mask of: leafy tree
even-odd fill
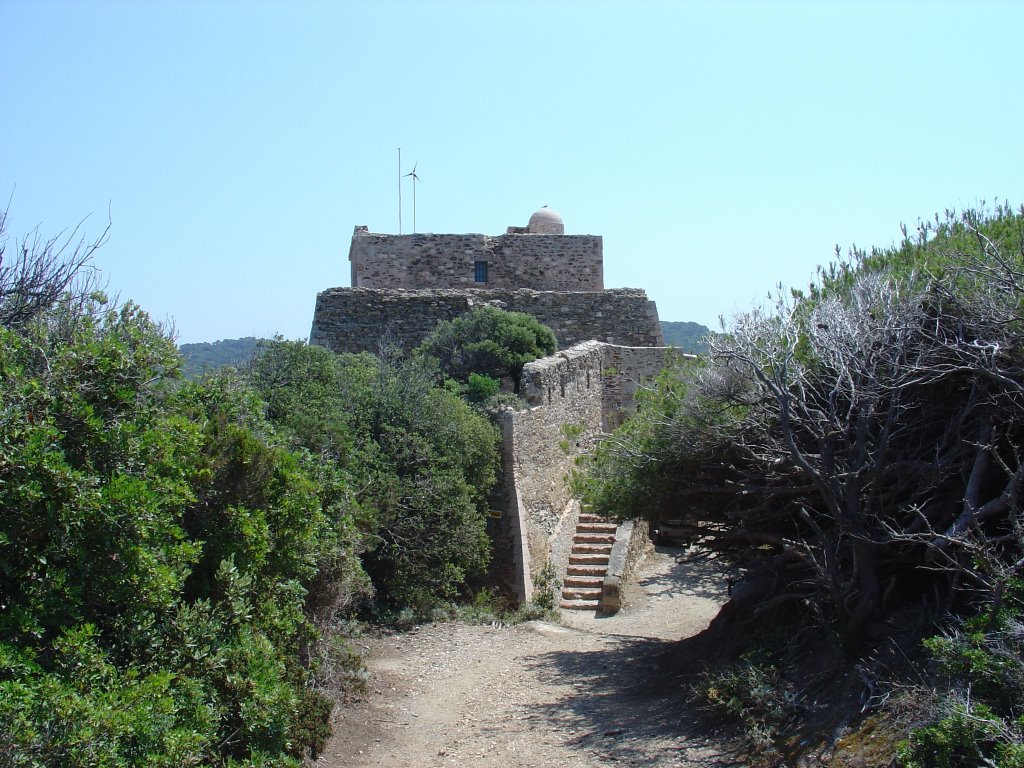
[[[268,405],[268,417],[288,435],[293,445],[328,455],[345,478],[346,498],[371,543],[362,558],[381,601],[397,607],[408,605],[424,611],[437,601],[455,597],[468,581],[483,574],[489,555],[489,541],[485,535],[486,497],[496,478],[497,435],[493,426],[452,393],[435,386],[435,370],[423,360],[406,360],[386,350],[379,358],[369,355],[336,355],[320,347],[279,340],[264,344],[249,368],[249,376]]]
[[[420,347],[420,351],[437,359],[444,373],[465,384],[472,373],[511,380],[514,391],[518,392],[523,366],[532,360],[553,354],[558,346],[553,331],[532,316],[524,313],[509,312],[490,306],[478,306],[451,321],[441,321]]]
[[[100,296],[65,295],[0,333],[0,626],[0,763],[19,765],[216,765],[295,764],[324,745],[330,705],[312,686],[315,671],[302,660],[318,657],[315,619],[330,607],[308,596],[325,574],[336,580],[332,606],[345,601],[338,591],[360,584],[354,530],[338,517],[336,500],[322,493],[314,457],[288,451],[263,417],[263,404],[238,378],[222,377],[181,386],[179,356],[166,331],[131,303],[111,309]]]

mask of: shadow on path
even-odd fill
[[[633,766],[655,766],[692,763],[720,766],[738,766],[744,764],[719,741],[718,734],[707,733],[691,714],[695,704],[688,701],[681,677],[674,686],[664,679],[668,658],[679,653],[682,642],[619,635],[607,638],[605,648],[588,651],[561,650],[542,653],[525,659],[526,666],[538,677],[561,680],[563,685],[572,685],[572,690],[556,701],[531,708],[529,718],[535,727],[555,729],[571,736],[566,742],[569,746]]]
[[[635,583],[649,595],[656,598],[663,595],[719,600],[725,590],[726,577],[718,567],[709,567],[708,555],[677,547],[657,546],[655,550],[656,555],[671,557],[674,563],[665,571],[641,576]]]

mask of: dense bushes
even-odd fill
[[[900,749],[900,757],[907,768],[970,766],[991,764],[1007,768],[1024,767],[1024,624],[1021,620],[1024,606],[1024,581],[1012,579],[1006,596],[999,607],[989,604],[979,613],[945,627],[942,634],[923,641],[934,661],[933,688],[915,693],[929,702],[930,721],[914,729]]]
[[[108,311],[99,299],[85,305],[56,307],[20,330],[0,329],[0,387],[3,418],[0,427],[0,593],[4,607],[1,621],[0,734],[9,764],[114,765],[216,763],[230,758],[255,765],[265,758],[279,761],[322,747],[325,731],[298,739],[295,725],[323,707],[320,696],[306,689],[311,675],[301,659],[317,637],[304,603],[319,562],[355,546],[325,513],[317,489],[298,458],[281,446],[263,416],[261,402],[241,383],[226,377],[177,387],[178,353],[160,328],[131,303]]]
[[[460,593],[488,562],[484,499],[495,476],[495,429],[455,395],[436,387],[429,367],[392,357],[342,356],[291,342],[269,342],[245,372],[224,371],[193,382],[180,378],[181,359],[165,331],[132,303],[111,309],[101,294],[68,293],[66,275],[59,273],[63,299],[23,309],[16,275],[0,274],[0,294],[18,320],[0,328],[0,764],[14,766],[293,765],[323,748],[339,679],[351,678],[352,653],[331,631],[338,619],[376,594],[378,601],[396,607],[412,604],[419,612]]]
[[[1019,500],[1024,471],[1018,448],[1024,435],[1024,369],[1021,302],[1024,297],[1024,213],[1000,207],[990,214],[968,212],[929,224],[896,249],[853,254],[853,259],[824,271],[808,293],[781,297],[773,309],[737,316],[727,334],[711,338],[709,355],[666,372],[643,401],[641,413],[601,447],[583,484],[588,500],[602,513],[684,518],[694,538],[746,572],[746,581],[735,597],[752,614],[781,609],[827,630],[851,658],[860,658],[898,625],[885,622],[896,611],[914,605],[935,623],[1000,605],[1024,566],[1024,520]],[[993,708],[1007,730],[1018,711]]]
[[[406,606],[425,613],[437,601],[456,597],[467,581],[483,575],[489,558],[489,543],[485,533],[486,497],[495,479],[497,464],[497,430],[455,394],[435,386],[435,370],[425,360],[409,360],[386,353],[379,358],[368,355],[334,355],[321,348],[280,341],[264,345],[248,372],[269,405],[269,417],[281,425],[297,446],[329,454],[340,470],[368,537],[364,562],[380,601],[394,607]]]

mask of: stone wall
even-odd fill
[[[565,574],[571,538],[579,511],[568,482],[578,456],[588,453],[606,430],[609,423],[636,411],[635,394],[640,385],[656,376],[673,350],[666,348],[627,348],[588,340],[550,357],[528,363],[524,369],[519,392],[529,405],[528,411],[504,411],[501,421],[506,487],[503,497],[512,500],[505,514],[509,515],[509,530],[520,539],[512,548],[517,553],[516,592],[522,597],[531,594],[533,579],[550,562],[560,578]]]
[[[604,430],[609,433],[637,411],[636,395],[638,390],[657,376],[673,358],[694,358],[695,356],[682,354],[674,347],[633,347],[607,344],[603,346],[604,394]]]
[[[606,615],[613,614],[622,608],[623,586],[635,572],[636,568],[653,548],[650,537],[649,524],[645,519],[620,523],[616,531],[615,540],[610,554],[608,570],[602,585],[601,612]]]
[[[577,345],[556,355],[529,363],[524,369],[520,393],[532,407],[524,411],[507,411],[502,423],[504,444],[511,447],[512,470],[504,475],[515,487],[507,495],[518,500],[518,508],[510,511],[519,518],[513,527],[518,528],[525,544],[527,560],[520,570],[522,577],[531,583],[549,561],[561,578],[564,574],[569,547],[563,546],[565,537],[571,537],[579,507],[573,503],[568,481],[577,457],[591,450],[602,431],[602,389],[603,345],[592,341]]]
[[[561,349],[592,339],[627,346],[660,346],[663,342],[655,304],[639,289],[617,289],[595,292],[537,291],[525,289],[512,291],[492,290],[392,290],[361,288],[334,288],[318,293],[309,343],[324,346],[336,352],[376,352],[383,337],[404,348],[414,348],[432,331],[438,321],[453,319],[475,305],[488,304],[508,310],[531,314],[554,331]]]
[[[353,287],[386,289],[475,288],[512,290],[526,288],[541,291],[603,291],[603,241],[599,235],[512,234],[489,236],[478,234],[428,234],[394,235],[370,233],[363,227],[357,227],[352,239],[349,255]],[[477,262],[486,262],[486,282],[478,282]]]

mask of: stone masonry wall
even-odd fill
[[[633,347],[607,344],[603,346],[604,388],[604,430],[609,433],[637,411],[636,395],[638,390],[650,382],[676,357],[696,357],[681,353],[673,347]]]
[[[547,562],[551,562],[560,578],[564,575],[568,554],[563,538],[571,535],[578,509],[573,505],[568,479],[577,457],[592,449],[602,430],[602,390],[603,344],[591,341],[577,345],[556,355],[526,364],[521,383],[521,394],[531,407],[525,411],[509,412],[503,424],[506,442],[511,448],[512,471],[505,475],[515,485],[514,495],[518,500],[521,519],[517,527],[525,541],[529,563],[523,570],[525,578],[532,582]]]
[[[577,458],[591,450],[610,424],[636,411],[635,393],[642,384],[656,376],[674,350],[662,347],[633,348],[588,341],[525,366],[519,392],[530,407],[525,411],[506,411],[501,419],[506,486],[505,497],[511,500],[508,513],[515,543],[517,594],[529,596],[533,580],[548,562],[560,578],[565,576],[570,541],[580,509],[573,499],[568,480]]]
[[[541,291],[603,291],[603,242],[601,236],[583,235],[514,234],[495,236],[477,234],[432,234],[390,235],[365,232],[365,228],[357,227],[351,243],[349,256],[353,287],[386,289],[473,288],[513,290],[523,288]],[[476,282],[476,261],[487,262],[487,279],[485,283]]]
[[[404,348],[416,347],[440,320],[450,320],[476,305],[489,304],[508,310],[529,313],[552,328],[562,349],[590,339],[628,346],[660,346],[663,341],[655,305],[642,290],[625,288],[592,292],[565,292],[522,290],[389,290],[362,288],[334,288],[318,293],[309,343],[324,346],[336,352],[376,352],[383,336]]]

